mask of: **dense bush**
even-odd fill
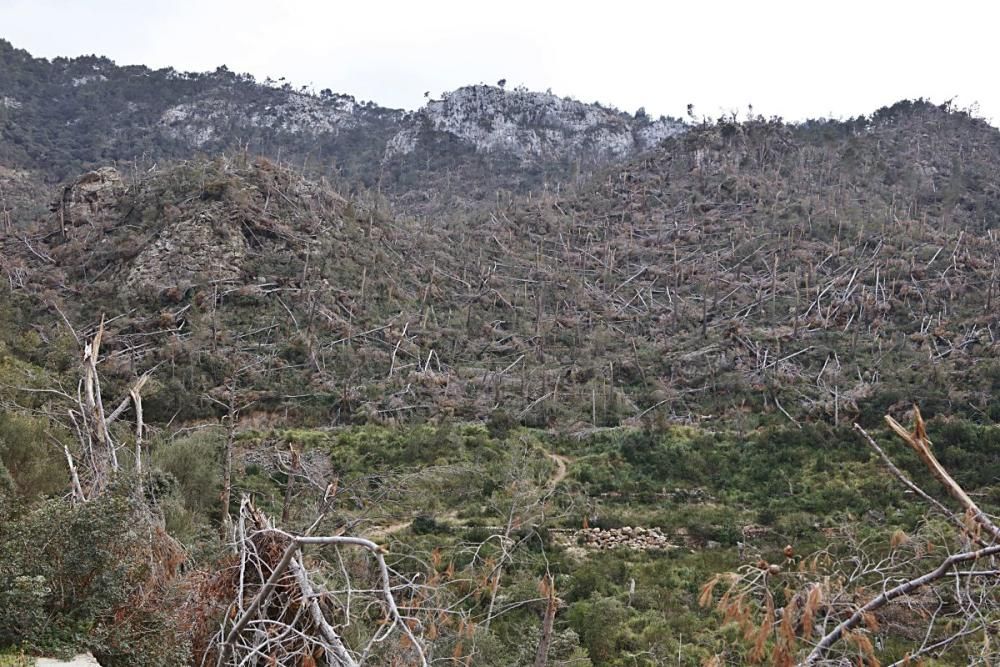
[[[86,649],[105,656],[105,665],[139,664],[165,666],[180,664],[188,648],[169,617],[170,606],[143,609],[136,602],[137,589],[149,575],[152,531],[148,518],[125,497],[110,494],[76,506],[61,500],[46,500],[29,506],[20,501],[0,498],[0,649],[14,647],[36,652],[64,654]],[[140,625],[144,633],[135,634]]]
[[[18,495],[26,499],[55,494],[65,489],[69,478],[59,441],[45,422],[21,415],[0,413],[0,464],[6,471]]]
[[[202,430],[153,446],[151,456],[153,465],[171,476],[176,481],[177,489],[187,510],[208,517],[216,517],[220,516],[219,497],[221,486],[221,454],[225,435],[219,430]]]

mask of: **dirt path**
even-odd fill
[[[412,519],[384,526],[377,526],[372,528],[365,537],[374,541],[379,541],[393,534],[406,529],[412,524]],[[452,522],[457,520],[457,510],[452,510],[440,516],[439,521],[443,521]]]
[[[379,526],[375,527],[367,533],[366,538],[377,542],[382,540],[392,534],[402,531],[411,525],[412,520],[409,520],[385,526]]]
[[[563,455],[552,453],[546,453],[547,457],[554,462],[556,468],[549,482],[551,487],[557,486],[560,482],[566,478],[568,471],[568,464],[572,462],[570,458]]]

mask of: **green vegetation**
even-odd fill
[[[451,571],[458,591],[500,552],[491,538],[514,511],[516,549],[504,572],[503,600],[533,600],[539,577],[552,571],[562,606],[556,621],[552,661],[587,658],[595,665],[655,664],[681,656],[683,664],[697,664],[736,646],[731,626],[720,626],[696,603],[702,585],[716,573],[738,566],[740,559],[777,558],[787,542],[803,553],[837,544],[846,532],[854,540],[886,543],[894,530],[915,531],[922,522],[922,512],[883,471],[855,433],[819,424],[800,429],[787,425],[745,433],[674,426],[664,431],[613,428],[582,438],[518,429],[494,437],[481,425],[446,424],[396,428],[366,426],[335,430],[268,429],[242,432],[237,442],[236,488],[255,497],[262,508],[281,515],[289,476],[281,471],[282,451],[298,450],[306,466],[336,477],[344,495],[324,532],[351,525],[354,534],[378,536],[391,546],[390,566],[403,573],[420,572],[431,551],[437,572]],[[9,489],[4,503],[2,577],[7,624],[0,633],[10,647],[58,652],[86,647],[106,657],[121,653],[144,664],[170,664],[184,649],[184,642],[153,646],[120,635],[128,629],[109,622],[145,578],[142,553],[150,548],[127,500],[116,494],[75,507],[57,498],[25,502]],[[152,444],[152,468],[147,475],[147,496],[166,519],[166,529],[187,544],[189,567],[213,569],[225,557],[212,526],[220,522],[218,452],[225,434],[211,428]],[[991,473],[1000,429],[951,420],[931,422],[930,433],[955,476],[979,497],[995,495]],[[539,603],[526,602],[498,616],[487,631],[480,624],[463,650],[474,652],[477,664],[522,664],[531,660],[539,634]],[[572,533],[585,522],[607,528],[626,525],[660,528],[677,547],[661,551],[593,550]],[[300,486],[286,515],[289,530],[310,523],[319,491]],[[179,608],[143,609],[142,626],[166,634],[180,630]],[[485,614],[489,598],[480,594],[457,604],[470,620]],[[30,440],[32,422],[7,416],[3,431]],[[569,458],[568,476],[552,488],[554,451]],[[180,605],[192,580],[169,579],[182,590],[162,599]],[[910,460],[913,478],[931,487],[917,462]],[[9,467],[21,453],[8,444],[3,461]],[[49,493],[58,495],[67,487],[63,473]],[[19,484],[35,473],[14,465]],[[93,549],[96,535],[115,549]],[[387,535],[380,526],[399,526]]]
[[[0,637],[5,648],[70,655],[84,649],[92,650],[110,665],[146,664],[153,665],[174,665],[185,659],[188,647],[176,618],[169,617],[171,597],[161,589],[150,570],[147,526],[136,520],[141,516],[123,497],[113,494],[76,507],[56,497],[27,504],[0,496],[0,614]],[[161,601],[151,598],[163,594]]]

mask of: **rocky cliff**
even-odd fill
[[[575,158],[598,163],[626,158],[638,152],[650,149],[664,139],[682,131],[685,127],[679,121],[663,118],[653,120],[641,113],[632,116],[597,104],[586,104],[572,99],[559,97],[549,92],[541,93],[520,89],[509,91],[499,87],[481,85],[464,87],[431,102],[405,119],[404,128],[391,140],[386,157],[418,150],[420,146],[419,133],[423,130],[447,134],[483,153],[507,153],[522,160],[556,160]]]

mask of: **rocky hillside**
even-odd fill
[[[154,70],[139,66],[122,67],[101,57],[39,59],[0,39],[0,164],[11,168],[28,169],[56,182],[110,162],[139,164],[146,167],[159,161],[244,151],[287,162],[310,174],[340,179],[350,186],[375,189],[422,212],[443,210],[445,204],[494,197],[497,189],[523,192],[585,173],[600,165],[632,156],[684,128],[679,122],[624,113],[595,104],[586,104],[544,93],[479,86],[458,89],[414,112],[390,109],[326,90],[316,93],[271,81],[260,83],[222,67],[211,73],[181,73],[172,69]]]
[[[381,184],[393,191],[406,210],[439,212],[495,201],[499,190],[522,194],[533,190],[558,189],[562,183],[579,184],[588,180],[596,168],[622,161],[652,148],[664,139],[682,132],[686,127],[678,121],[661,117],[657,121],[640,112],[633,116],[595,104],[586,104],[551,94],[481,85],[461,88],[406,116],[401,130],[390,139],[381,166]]]
[[[74,321],[96,325],[102,312],[111,317],[125,376],[156,364],[168,364],[159,404],[192,417],[212,407],[200,397],[237,383],[254,393],[262,410],[295,409],[322,421],[378,421],[449,415],[471,420],[501,414],[529,424],[583,428],[646,420],[702,421],[874,419],[917,398],[925,410],[996,419],[998,300],[1000,269],[996,230],[1000,193],[991,179],[1000,165],[1000,132],[962,113],[923,103],[904,103],[857,121],[790,126],[762,119],[705,126],[672,138],[648,156],[609,171],[572,195],[499,199],[492,209],[471,217],[401,222],[264,160],[197,161],[128,176],[109,169],[89,173],[64,190],[48,215],[26,234],[9,234],[0,250],[17,293],[47,303],[50,338],[64,329],[56,305]]]
[[[501,88],[482,85],[462,88],[431,102],[410,116],[409,125],[393,138],[387,151],[387,158],[410,153],[420,148],[421,130],[446,133],[468,144],[480,153],[506,153],[523,160],[555,160],[578,159],[591,164],[622,159],[653,147],[664,139],[682,131],[683,127],[679,122],[665,119],[653,120],[639,113],[634,117],[597,105],[587,104],[546,93],[537,93],[522,89],[511,91]]]

